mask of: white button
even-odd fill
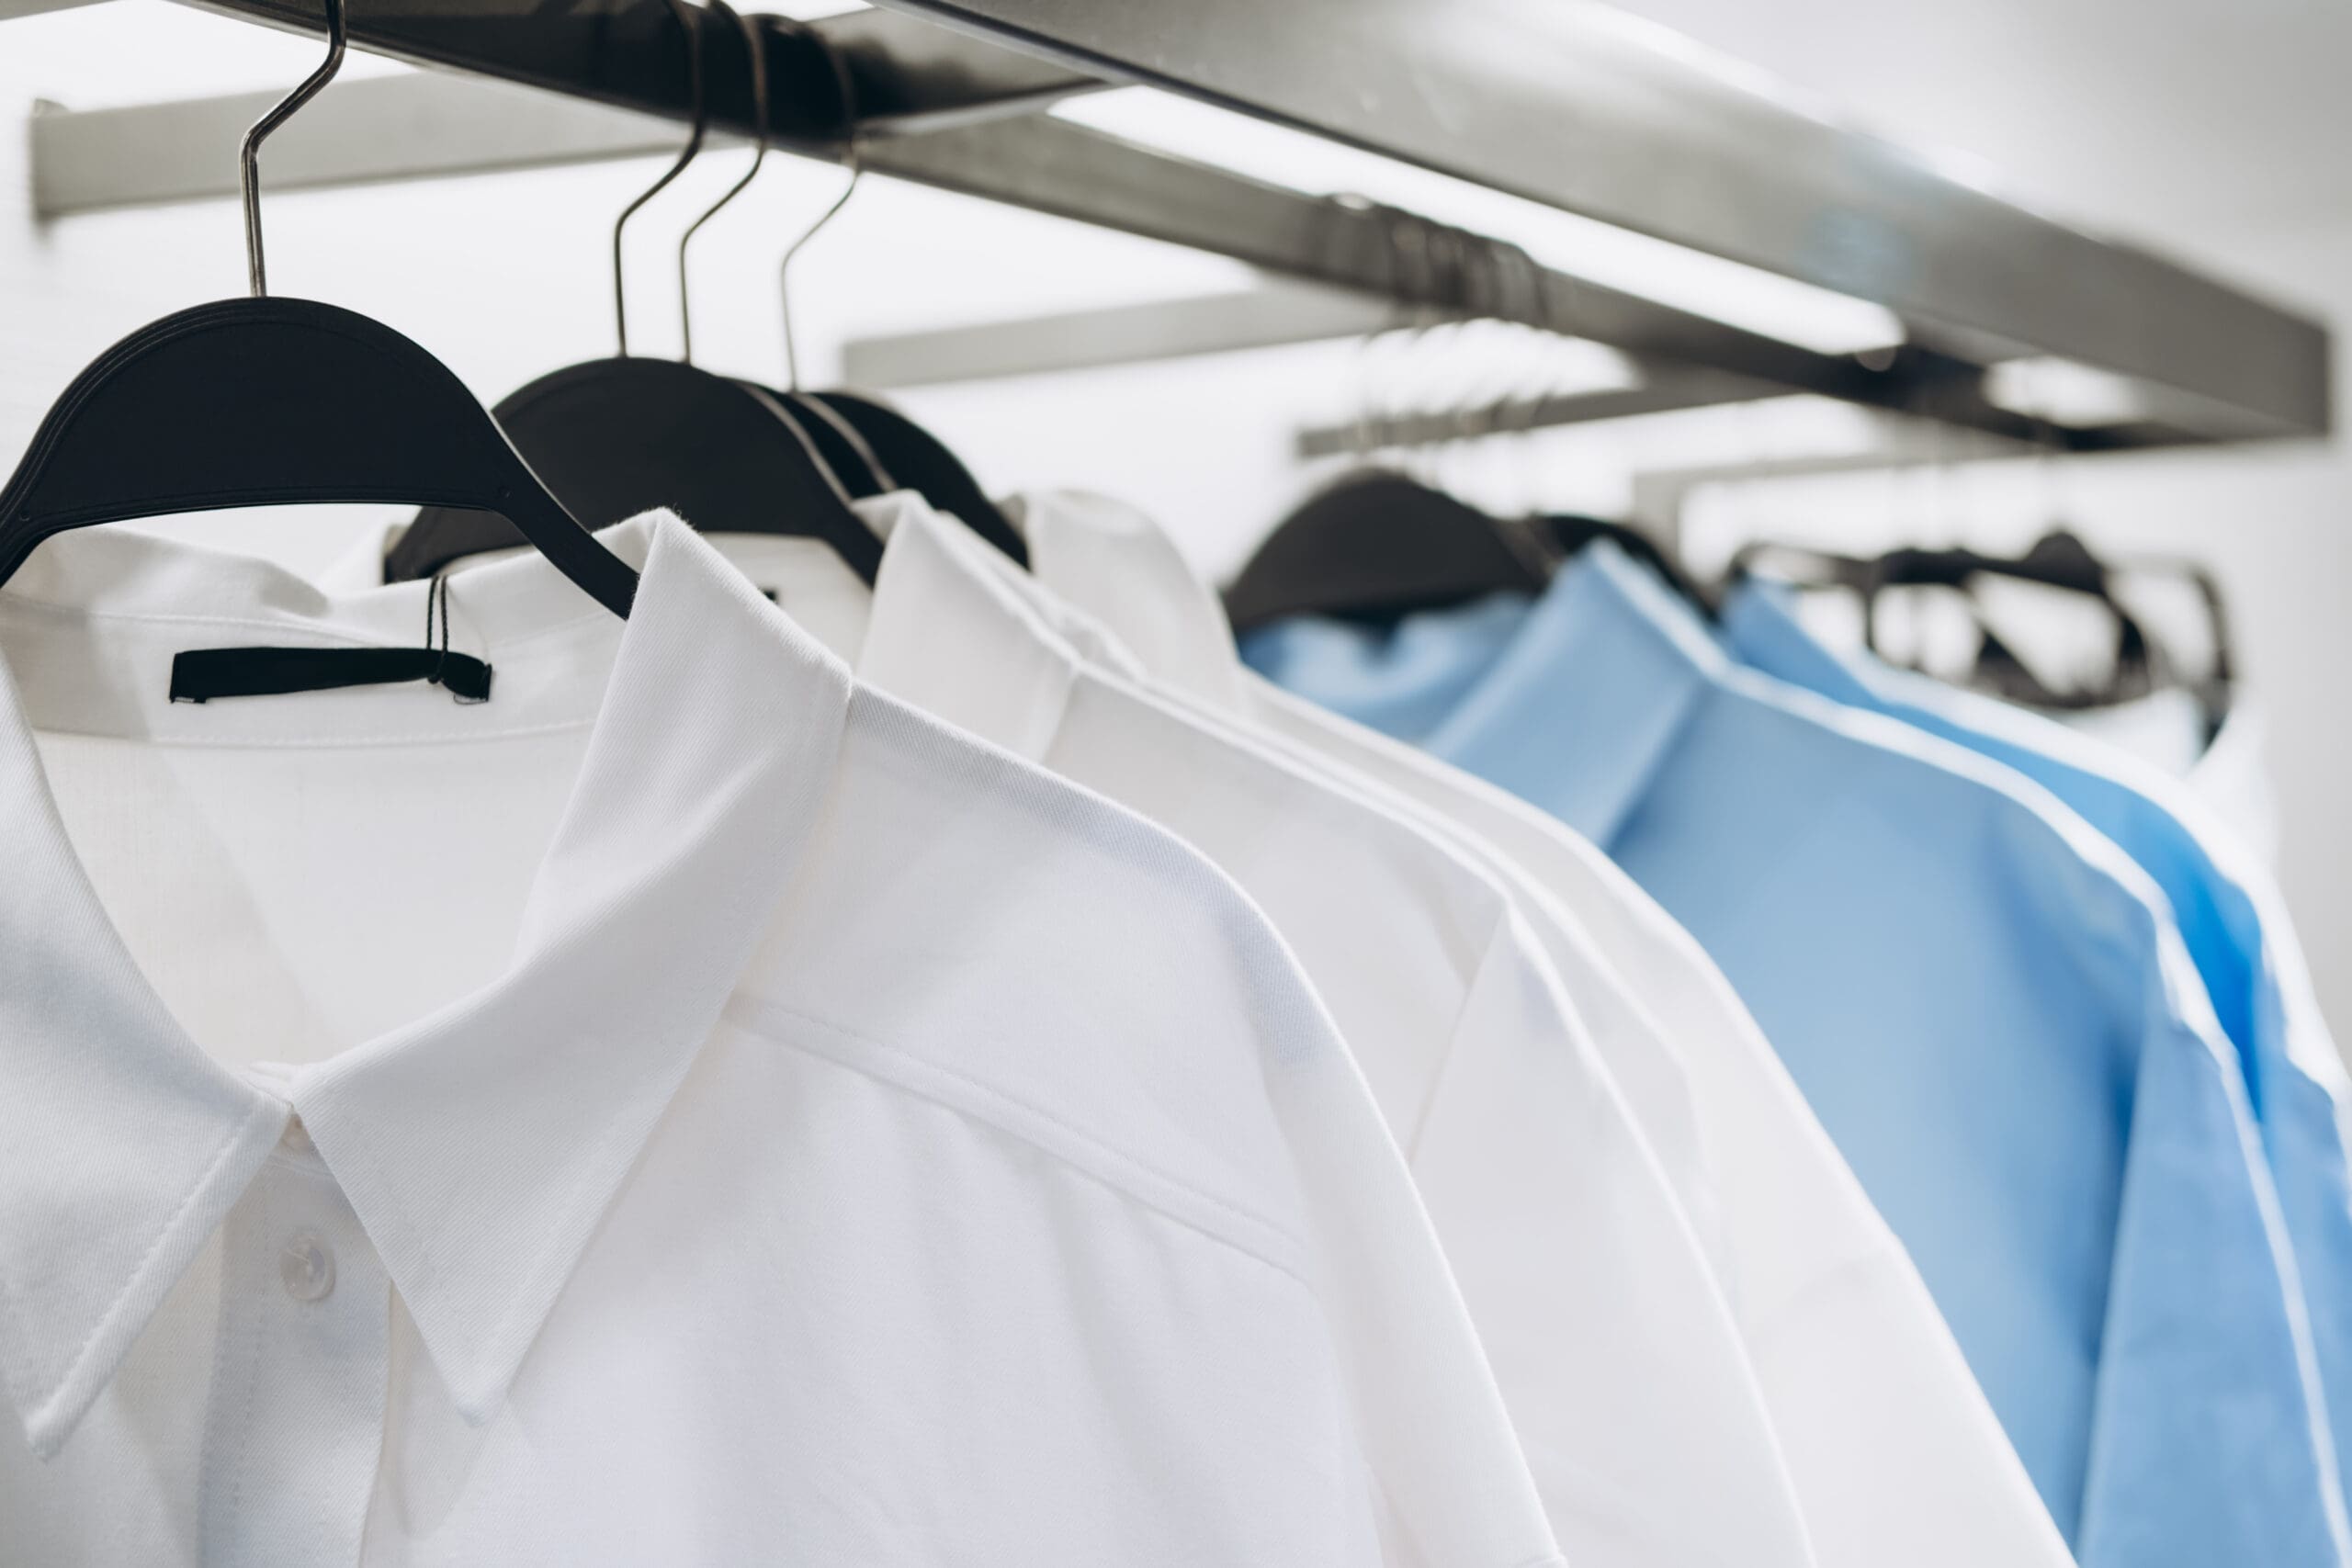
[[[281,1136],[281,1145],[289,1151],[298,1154],[307,1154],[314,1149],[313,1142],[299,1115],[289,1117]]]
[[[298,1302],[315,1303],[329,1295],[334,1285],[334,1266],[333,1253],[320,1238],[309,1231],[296,1232],[288,1241],[281,1254],[281,1280],[288,1295]]]

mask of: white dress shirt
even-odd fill
[[[958,524],[908,496],[865,506],[889,535],[866,626],[850,628],[859,677],[1144,813],[1209,856],[1264,909],[1325,1000],[1404,1148],[1482,1337],[1569,1562],[1630,1568],[1810,1562],[1793,1496],[1731,1315],[1668,1182],[1530,929],[1536,913],[1437,835],[1343,787],[1333,787],[1216,721],[1187,714],[1087,660],[1034,613],[1017,570]],[[783,605],[827,598],[843,569],[809,541],[724,536],[717,542]]]
[[[0,1562],[15,1564],[1226,1563],[1518,1567],[1557,1561],[1532,1485],[1408,1178],[1326,1014],[1261,916],[1201,857],[1138,818],[865,687],[675,520],[654,517],[606,533],[645,572],[625,628],[532,556],[467,571],[451,587],[456,646],[492,663],[491,700],[466,706],[423,684],[170,705],[170,657],[186,647],[415,645],[425,628],[424,583],[331,598],[265,565],[109,530],[50,541],[0,593],[0,1386],[25,1440],[0,1442]]]
[[[1705,1159],[1720,1193],[1732,1294],[1824,1568],[1979,1568],[1988,1563],[2065,1565],[2068,1552],[1917,1271],[1720,972],[1682,930],[1595,847],[1549,816],[1469,775],[1279,690],[1240,665],[1221,605],[1156,525],[1129,508],[1098,496],[1056,492],[1024,497],[1015,507],[1039,581],[1108,626],[1166,690],[1246,724],[1264,738],[1443,818],[1540,883],[1579,923],[1650,1019],[1672,1042],[1695,1096]]]

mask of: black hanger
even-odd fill
[[[1378,622],[1422,609],[1446,608],[1498,592],[1539,593],[1548,585],[1555,560],[1615,528],[1587,518],[1505,520],[1393,469],[1373,466],[1342,476],[1297,508],[1266,538],[1225,593],[1227,611],[1237,633],[1294,615],[1317,614]],[[1544,298],[1538,269],[1525,252],[1384,208],[1390,232],[1393,278],[1397,297],[1466,317],[1497,312],[1528,320]],[[1647,558],[1660,559],[1656,548],[1635,536],[1634,547]],[[1523,298],[1510,303],[1514,278]]]
[[[502,400],[494,412],[513,440],[554,490],[593,517],[614,522],[656,507],[669,507],[704,533],[798,536],[823,539],[868,584],[878,575],[883,543],[856,513],[802,430],[767,393],[674,361],[635,357],[573,366],[542,377]],[[496,519],[436,508],[423,513],[387,557],[388,574],[393,581],[432,576],[460,558],[514,543]]]
[[[1897,547],[1873,558],[1766,542],[1751,543],[1735,556],[1729,575],[1734,581],[1754,573],[1759,561],[1772,559],[1779,574],[1804,586],[1840,589],[1855,596],[1860,608],[1865,648],[1880,656],[1877,605],[1887,589],[1937,587],[1959,593],[1978,632],[1978,651],[1967,682],[2017,703],[2052,710],[2084,710],[2132,700],[2169,682],[2159,649],[2138,618],[2115,592],[2115,572],[2073,532],[2060,527],[2042,536],[2021,557],[2002,557],[1966,547]],[[2024,581],[2089,599],[2101,606],[2115,626],[2113,661],[2104,681],[2089,688],[2053,688],[2035,673],[1994,626],[1976,591],[1987,577]],[[2210,606],[2219,607],[2209,578],[2199,584]],[[2217,660],[2226,672],[2227,655],[2220,653],[2222,623],[2216,618]]]
[[[865,395],[836,389],[809,394],[810,400],[826,406],[859,434],[888,475],[895,477],[895,486],[913,490],[936,510],[954,516],[1024,569],[1030,563],[1024,538],[956,454],[926,428],[886,403]]]
[[[574,511],[602,525],[658,506],[671,507],[701,532],[802,536],[824,540],[869,585],[877,574],[883,547],[803,424],[771,392],[678,362],[628,356],[619,237],[628,219],[673,180],[699,151],[706,125],[697,18],[681,0],[670,0],[687,39],[695,117],[688,142],[670,169],[626,209],[616,225],[614,255],[619,355],[552,371],[502,400],[494,410],[508,436]],[[458,558],[514,542],[496,520],[440,507],[423,512],[386,558],[388,579],[428,577]],[[681,285],[685,241],[756,174],[767,143],[764,55],[752,23],[713,0],[745,33],[760,132],[753,167],[687,231],[681,242]],[[682,292],[682,322],[691,353],[691,308]]]
[[[899,489],[899,485],[859,429],[817,395],[770,391],[790,410],[817,446],[824,461],[854,499],[866,499]]]
[[[252,297],[200,305],[157,321],[125,338],[85,369],[51,408],[0,498],[0,581],[5,581],[41,540],[62,531],[118,520],[223,508],[329,502],[423,502],[497,513],[562,572],[617,615],[628,614],[637,573],[601,546],[546,488],[455,374],[410,339],[367,317],[326,304],[267,297],[258,211],[257,155],[261,141],[333,77],[345,53],[344,0],[326,0],[330,51],[321,69],[248,131],[242,155]]]
[[[1346,474],[1302,503],[1263,541],[1224,595],[1227,613],[1238,633],[1300,614],[1385,621],[1419,610],[1452,606],[1497,592],[1541,592],[1550,578],[1544,549],[1532,534],[1396,470],[1374,468]]]

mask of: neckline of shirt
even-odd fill
[[[419,743],[486,739],[592,724],[624,626],[532,550],[450,575],[446,594],[447,647],[483,659],[493,667],[492,701],[460,705],[444,689],[423,682],[187,704],[169,699],[173,658],[181,651],[223,647],[404,648],[441,646],[445,636],[426,620],[433,584],[421,581],[331,592],[274,563],[128,530],[96,528],[48,540],[0,592],[0,659],[15,682],[18,705],[34,730],[180,746],[240,747]],[[665,513],[654,513],[601,530],[598,539],[632,566],[644,568]]]
[[[645,562],[635,612],[625,625],[590,605],[617,634],[608,675],[581,684],[590,743],[530,895],[509,969],[475,993],[288,1077],[281,1095],[208,1056],[168,1012],[114,928],[64,830],[25,713],[0,667],[0,802],[14,840],[0,902],[0,1078],[15,1087],[0,1102],[0,1377],[37,1452],[54,1453],[101,1392],[144,1324],[299,1115],[382,1259],[460,1413],[478,1423],[493,1412],[600,1217],[717,1020],[824,811],[852,704],[850,674],[675,518],[655,514],[612,536]],[[177,631],[174,604],[221,605],[209,591],[241,581],[261,618],[317,619],[322,595],[271,567],[135,538],[116,557],[130,570],[91,596],[95,615],[135,617],[143,603]],[[579,591],[536,557],[513,564],[473,604],[526,633],[580,620]],[[328,696],[364,709],[396,693],[361,687]]]

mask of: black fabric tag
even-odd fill
[[[173,702],[204,703],[217,697],[266,695],[375,684],[425,681],[445,686],[461,703],[489,700],[492,666],[472,656],[442,649],[356,648],[322,649],[256,646],[189,650],[175,655],[169,696]]]
[[[423,681],[446,687],[458,703],[485,703],[491,694],[492,667],[483,660],[450,649],[449,581],[441,575],[428,588],[424,646],[420,648],[301,648],[253,646],[182,651],[175,656],[169,696],[173,702],[204,703],[217,697],[254,696]]]

